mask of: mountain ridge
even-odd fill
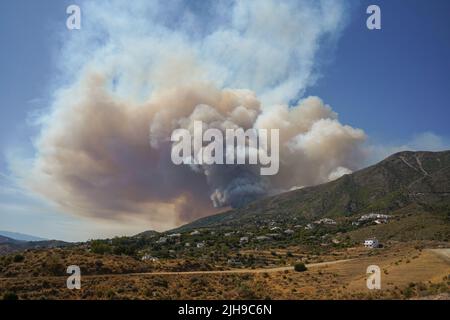
[[[12,239],[22,241],[43,241],[50,240],[45,238],[35,236],[33,235],[25,234],[17,232],[6,231],[4,230],[0,230],[0,236],[3,236]]]
[[[73,245],[72,243],[62,241],[58,240],[51,240],[29,241],[19,240],[4,236],[0,234],[0,256],[11,253],[25,250],[30,249],[39,249],[61,247]]]
[[[257,217],[261,219],[274,218],[281,215],[312,220],[318,218],[328,217],[333,218],[373,212],[391,212],[413,204],[430,209],[440,208],[450,212],[450,150],[437,152],[421,151],[404,151],[396,153],[373,165],[343,176],[333,181],[318,185],[291,191],[255,201],[241,208],[228,211],[199,219],[169,231],[176,232],[200,228],[224,226],[238,226]]]

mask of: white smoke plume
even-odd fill
[[[336,113],[318,97],[303,98],[291,107],[290,102],[315,80],[315,61],[320,45],[336,38],[344,22],[344,4],[339,1],[219,1],[203,2],[179,1],[87,2],[82,5],[83,19],[82,29],[66,40],[61,56],[61,73],[69,75],[56,93],[51,109],[43,120],[41,132],[36,141],[36,154],[27,183],[35,191],[56,203],[66,211],[81,215],[113,219],[132,217],[145,217],[154,229],[164,229],[213,213],[227,206],[238,206],[263,196],[328,181],[359,167],[363,156],[361,145],[365,139],[364,131],[341,124]],[[228,128],[260,128],[280,130],[280,172],[273,176],[260,176],[253,166],[222,165],[198,166],[175,166],[170,159],[172,131],[178,128],[191,129],[195,120],[202,120],[207,126],[224,130]]]

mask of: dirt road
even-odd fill
[[[170,271],[154,272],[132,273],[118,274],[109,274],[87,275],[82,276],[86,278],[101,277],[112,277],[131,276],[154,275],[190,275],[213,274],[234,274],[257,273],[264,273],[281,272],[285,271],[294,270],[294,266],[289,266],[285,267],[266,268],[252,269],[240,269],[222,270],[200,271],[188,271],[174,272]],[[336,264],[341,263],[348,261],[355,260],[353,259],[348,259],[344,260],[337,260],[311,264],[306,264],[307,268],[312,268],[316,267]],[[44,276],[41,278],[61,278],[67,276]],[[5,280],[12,279],[4,277],[0,279],[1,280]],[[17,277],[23,279],[28,277]]]
[[[240,269],[222,270],[200,271],[189,271],[175,272],[171,271],[151,272],[138,273],[116,274],[88,275],[83,276],[85,277],[104,277],[127,276],[157,275],[190,275],[213,274],[234,274],[257,273],[267,273],[280,272],[294,270],[294,266],[288,266],[284,267],[267,268],[251,269]],[[356,259],[345,259],[343,260],[338,260],[316,263],[310,264],[306,264],[307,268],[312,268],[342,263],[354,260]],[[428,251],[432,252],[446,260],[448,262],[450,262],[450,248],[445,248],[441,249],[425,249]],[[0,278],[0,280],[5,280],[11,278]],[[57,278],[52,276],[46,278]]]
[[[222,270],[200,271],[171,272],[160,272],[138,273],[133,273],[128,275],[181,275],[212,274],[231,274],[254,273],[264,273],[281,272],[285,271],[294,270],[294,266],[289,266],[285,267],[266,268],[252,269],[240,269]],[[312,268],[316,267],[337,264],[353,260],[355,259],[346,259],[344,260],[338,260],[318,263],[310,264],[305,265],[308,268]]]
[[[450,248],[444,248],[440,249],[426,249],[426,250],[434,253],[443,258],[448,262],[450,262]]]

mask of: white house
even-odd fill
[[[368,239],[364,241],[364,246],[367,248],[375,248],[379,247],[379,241],[377,239],[373,238],[372,239]]]
[[[323,218],[321,219],[316,221],[313,223],[319,224],[336,225],[337,223],[333,219],[327,218]]]
[[[146,261],[157,262],[159,259],[148,254],[145,254],[141,259],[142,261]]]
[[[270,233],[265,235],[268,237],[275,238],[279,238],[282,236],[278,233]]]
[[[310,230],[314,228],[313,224],[309,223],[303,228],[306,230]]]
[[[181,237],[181,234],[179,233],[174,233],[176,234],[170,234],[166,236],[169,238],[177,238]]]
[[[249,239],[248,237],[241,237],[240,239],[240,243],[243,244],[244,243],[248,243]]]
[[[189,234],[192,236],[198,235],[201,233],[197,230],[194,231]]]
[[[196,244],[197,249],[198,248],[202,248],[205,247],[205,242],[200,242]]]
[[[242,262],[241,262],[238,260],[232,259],[228,259],[227,262],[229,265],[236,266],[242,266]]]
[[[156,241],[156,243],[166,243],[167,241],[167,237],[160,237],[159,240]]]
[[[385,224],[389,218],[390,220],[391,216],[389,215],[382,214],[376,213],[370,213],[368,214],[363,215],[357,220],[361,222],[362,222],[370,220],[379,220],[384,221]]]

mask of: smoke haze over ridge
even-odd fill
[[[227,206],[238,206],[262,196],[331,180],[360,167],[364,159],[362,145],[366,137],[363,131],[340,123],[337,114],[318,97],[301,98],[295,105],[288,105],[315,81],[316,57],[322,44],[337,38],[344,23],[344,3],[339,1],[255,1],[211,2],[206,8],[173,0],[170,7],[163,1],[134,1],[125,5],[119,1],[84,3],[82,31],[69,34],[60,55],[61,73],[69,75],[55,93],[52,107],[42,120],[41,132],[35,143],[36,156],[28,172],[22,173],[29,188],[60,206],[64,210],[78,215],[118,220],[133,216],[143,217],[155,229],[169,228],[215,212]],[[202,120],[208,127],[223,130],[230,128],[260,128],[280,130],[280,172],[274,176],[260,176],[258,168],[247,166],[206,165],[194,167],[173,165],[170,158],[170,135],[175,128],[191,129],[195,120]]]

